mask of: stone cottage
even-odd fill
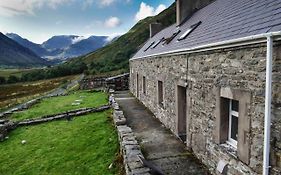
[[[177,23],[163,30],[160,24],[150,24],[150,38],[147,42],[130,60],[130,90],[146,107],[150,109],[161,122],[183,141],[186,145],[210,170],[214,174],[228,174],[232,175],[247,174],[281,174],[281,40],[281,0],[176,0],[177,16]]]

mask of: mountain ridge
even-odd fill
[[[44,66],[49,65],[47,61],[41,58],[32,51],[29,49],[23,46],[6,36],[2,33],[0,31],[0,66],[3,67],[25,67]]]
[[[7,33],[6,36],[7,36],[15,41],[21,45],[28,48],[38,55],[39,56],[48,60],[66,60],[70,58],[81,56],[87,54],[100,48],[104,46],[109,43],[108,36],[98,36],[94,35],[87,37],[80,36],[76,35],[57,35],[52,37],[46,41],[41,44],[37,44],[32,42],[27,39],[24,38],[17,34],[13,33]]]

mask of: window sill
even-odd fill
[[[238,159],[237,152],[237,148],[234,147],[227,143],[222,144],[218,145],[220,146],[220,149],[221,147],[223,151],[224,151],[236,159]]]

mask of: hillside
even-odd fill
[[[46,49],[45,49],[39,44],[34,43],[26,39],[25,39],[18,35],[14,33],[7,33],[6,36],[15,41],[21,45],[29,49],[35,53],[37,55],[41,57],[42,57],[48,53]]]
[[[129,66],[128,61],[139,48],[148,40],[149,36],[149,24],[157,21],[163,24],[164,27],[167,27],[175,23],[176,16],[175,15],[175,3],[167,9],[158,15],[154,17],[149,17],[145,19],[140,21],[127,33],[120,37],[115,41],[105,47],[102,48],[85,56],[77,58],[71,60],[68,64],[75,62],[79,62],[83,61],[87,64],[92,74],[102,73],[116,71],[128,71]]]
[[[4,34],[0,33],[0,67],[28,67],[41,66],[48,65],[47,61],[41,58],[35,54],[35,53],[19,44],[6,36]]]

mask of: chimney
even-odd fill
[[[176,21],[178,26],[180,25],[189,17],[195,12],[200,9],[206,6],[215,0],[176,0],[176,19],[177,17]]]
[[[152,37],[163,29],[163,27],[161,23],[155,22],[157,23],[151,23],[150,26],[150,38],[152,38]]]

